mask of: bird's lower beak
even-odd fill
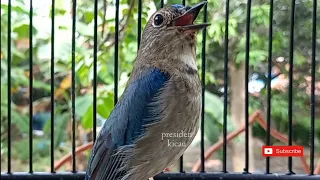
[[[204,2],[199,3],[196,5],[192,7],[188,10],[182,15],[174,20],[173,19],[173,23],[176,27],[177,26],[183,27],[184,30],[199,30],[206,27],[210,25],[211,24],[206,23],[200,24],[193,24],[203,6],[207,4],[207,1],[202,1]]]

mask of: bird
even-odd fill
[[[94,144],[89,160],[85,178],[87,180],[146,180],[154,177],[178,160],[193,140],[198,131],[202,104],[201,83],[196,62],[196,45],[198,32],[210,25],[209,23],[196,24],[194,23],[201,9],[208,3],[204,1],[191,7],[177,4],[165,6],[154,13],[148,21],[142,33],[140,45],[135,61],[124,91],[100,131]]]

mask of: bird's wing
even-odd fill
[[[107,120],[106,121],[95,143],[89,163],[87,173],[87,179],[103,180],[116,179],[124,175],[125,172],[118,170],[124,165],[123,163],[130,153],[130,148],[134,147],[134,142],[145,133],[145,129],[146,125],[153,123],[161,119],[159,110],[160,100],[157,98],[161,92],[169,78],[168,74],[158,69],[150,69],[143,71],[143,75],[128,85],[122,96]]]

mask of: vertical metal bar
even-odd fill
[[[30,21],[29,26],[29,173],[32,173],[33,171],[33,2],[34,1],[30,0],[29,21]]]
[[[228,39],[229,25],[229,0],[227,0],[226,3],[226,7],[225,12],[226,10],[225,27],[225,53],[224,72],[224,101],[223,128],[223,172],[226,173],[227,171],[227,123],[228,105],[228,77],[229,79],[228,70],[228,64],[229,60],[228,53],[229,48],[228,47],[229,43]]]
[[[311,124],[310,131],[311,135],[310,144],[310,175],[314,175],[314,171],[315,145],[315,99],[315,81],[316,61],[316,32],[317,8],[317,0],[313,0],[313,17],[312,22],[313,26],[312,31],[312,65],[311,74],[312,78],[311,85]]]
[[[266,145],[270,145],[270,135],[271,113],[271,84],[272,76],[271,78],[272,68],[272,49],[273,31],[273,0],[270,0],[269,25],[269,40],[268,59],[268,74],[267,93],[267,132]],[[270,157],[267,157],[266,160],[266,173],[269,174],[270,172]]]
[[[8,25],[7,46],[8,66],[7,76],[8,80],[8,94],[7,92],[8,100],[8,117],[7,121],[8,125],[8,139],[7,143],[8,149],[8,160],[7,164],[8,168],[8,173],[11,173],[11,0],[8,0]]]
[[[116,0],[116,4],[115,19],[115,50],[114,54],[115,58],[114,67],[114,104],[116,104],[118,100],[118,67],[119,61],[118,63],[119,49],[119,0]]]
[[[205,100],[205,80],[206,62],[205,64],[206,56],[206,28],[203,29],[202,40],[202,65],[201,69],[202,69],[201,75],[202,85],[202,100],[201,119],[201,172],[205,172],[205,166],[204,149],[204,119],[205,111],[204,113],[205,107],[204,108]],[[204,7],[204,22],[207,22],[207,3]]]
[[[295,12],[295,0],[292,0],[291,19],[290,32],[290,36],[289,63],[289,81],[288,104],[288,109],[289,127],[289,141],[288,145],[291,146],[292,144],[293,131],[292,130],[293,126],[292,121],[292,115],[293,91],[293,56],[294,50],[293,52],[294,46],[294,26],[295,20],[294,22],[295,16],[294,18]],[[292,167],[292,157],[288,157],[288,168],[289,174],[293,174]]]
[[[164,0],[161,0],[161,8],[165,7],[164,6]]]
[[[249,64],[250,56],[249,58],[250,48],[250,32],[251,12],[251,0],[248,0],[247,3],[247,11],[246,30],[246,43],[245,62],[245,164],[244,173],[249,173],[249,97],[248,88],[249,68]]]
[[[72,91],[71,89],[72,93],[72,172],[76,173],[76,158],[75,147],[76,145],[75,140],[76,142],[75,136],[75,132],[76,126],[75,121],[76,123],[75,114],[75,41],[76,23],[76,8],[77,0],[73,0],[72,14]]]
[[[54,114],[55,110],[54,105],[55,107],[54,90],[54,63],[55,65],[54,58],[54,38],[55,40],[54,36],[55,30],[54,32],[55,24],[55,0],[52,0],[51,21],[51,83],[50,81],[51,85],[51,150],[50,148],[51,154],[51,171],[53,174],[54,170]]]
[[[2,74],[2,32],[0,29],[0,75]],[[2,119],[2,105],[1,107],[2,101],[2,88],[0,87],[0,127],[2,127],[2,123],[1,125]],[[0,128],[0,139],[2,139],[2,133]],[[2,166],[0,162],[0,172],[2,172]],[[0,20],[0,26],[1,28],[2,21],[1,17]],[[0,76],[0,86],[1,85],[2,85],[2,81]],[[0,153],[0,161],[2,158],[2,153]],[[2,12],[1,7],[0,8],[0,17]],[[1,4],[1,0],[0,1],[0,7],[2,3]]]
[[[141,37],[141,33],[142,21],[141,23],[142,19],[142,0],[139,0],[138,3],[138,33],[137,40],[138,44],[137,44],[138,46],[138,50],[140,46]]]
[[[184,173],[185,171],[184,172],[183,161],[183,154],[180,158],[180,163],[179,161],[180,168],[179,166],[180,172],[180,173]],[[182,5],[184,5],[185,7],[186,3],[185,0],[182,0]]]
[[[96,137],[96,133],[97,133],[96,129],[97,125],[96,126],[97,112],[97,61],[98,43],[98,31],[97,33],[98,25],[98,20],[97,22],[98,16],[98,0],[94,0],[94,42],[93,61],[93,140],[95,143]]]

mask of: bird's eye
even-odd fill
[[[154,23],[156,26],[160,26],[163,22],[164,21],[164,17],[160,14],[157,14],[154,18]]]

